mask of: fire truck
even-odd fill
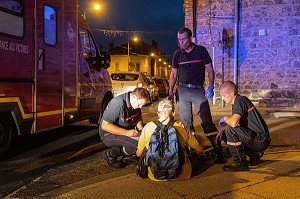
[[[67,124],[86,119],[97,124],[107,105],[113,96],[110,76],[107,70],[110,64],[110,55],[106,52],[100,51],[97,46],[87,23],[78,11],[78,0],[0,0],[0,7],[0,157],[4,156],[12,145],[13,140],[19,135],[33,134],[61,127]]]

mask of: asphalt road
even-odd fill
[[[97,127],[89,124],[86,120],[69,126],[42,134],[32,138],[24,138],[17,143],[17,148],[10,155],[7,159],[0,162],[0,198],[32,198],[57,189],[70,186],[70,189],[77,184],[83,185],[86,179],[92,179],[97,182],[100,182],[134,173],[135,169],[135,165],[129,165],[122,169],[115,169],[108,166],[104,158],[104,154],[105,146],[100,142]],[[274,133],[273,136],[277,135],[276,132],[280,133],[284,127],[285,132],[299,130],[299,119],[294,118],[273,120],[267,117],[267,122]],[[147,107],[143,108],[143,114],[144,122],[146,123],[156,118],[157,101],[155,103]],[[214,170],[212,166],[214,161],[205,161],[195,174],[201,173],[211,167],[209,176],[218,174],[221,170]],[[281,145],[283,146],[273,146],[269,147],[268,152],[294,149],[299,150],[300,146]],[[216,123],[219,118],[213,114],[213,117]],[[201,129],[198,123],[196,129]],[[194,118],[196,122],[198,118]],[[296,141],[300,139],[295,138]]]
[[[30,198],[61,186],[65,186],[81,180],[95,176],[110,176],[121,175],[127,172],[132,172],[133,166],[129,166],[122,170],[114,169],[108,166],[104,160],[102,151],[105,150],[105,146],[102,144],[98,135],[98,130],[96,124],[89,124],[88,121],[82,121],[62,128],[53,130],[32,136],[24,137],[20,138],[15,144],[12,150],[6,158],[0,161],[0,198]],[[155,108],[158,102],[154,102],[153,104],[143,109],[144,122],[150,121],[152,117],[156,115]],[[110,173],[112,175],[106,175]]]

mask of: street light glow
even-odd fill
[[[128,56],[127,54],[128,58],[128,67],[130,67],[130,39],[128,42],[128,47],[127,45],[128,52],[127,50]],[[135,37],[134,36],[133,41],[138,41],[138,39],[139,38]]]
[[[96,3],[94,5],[94,9],[96,10],[100,10],[101,7],[100,4]]]

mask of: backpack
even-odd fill
[[[181,172],[184,162],[185,158],[183,149],[178,139],[177,134],[177,130],[173,126],[176,120],[170,120],[168,124],[164,125],[159,121],[154,121],[157,127],[151,136],[148,149],[146,155],[146,163],[150,168],[155,178],[160,180],[163,179],[173,179],[178,177]]]

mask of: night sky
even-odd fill
[[[109,43],[114,41],[115,45],[119,45],[123,43],[127,43],[130,38],[132,38],[134,33],[131,31],[136,31],[135,35],[136,35],[144,42],[151,44],[152,39],[156,40],[161,51],[168,55],[172,55],[173,53],[178,47],[176,43],[178,29],[182,27],[184,23],[183,6],[183,0],[123,0],[97,1],[102,5],[102,9],[96,13],[96,12],[91,9],[92,0],[79,0],[79,10],[82,12],[86,12],[86,17],[89,24],[96,39],[98,46],[103,48],[101,50],[108,50]],[[114,30],[113,32],[105,33],[101,30]]]

